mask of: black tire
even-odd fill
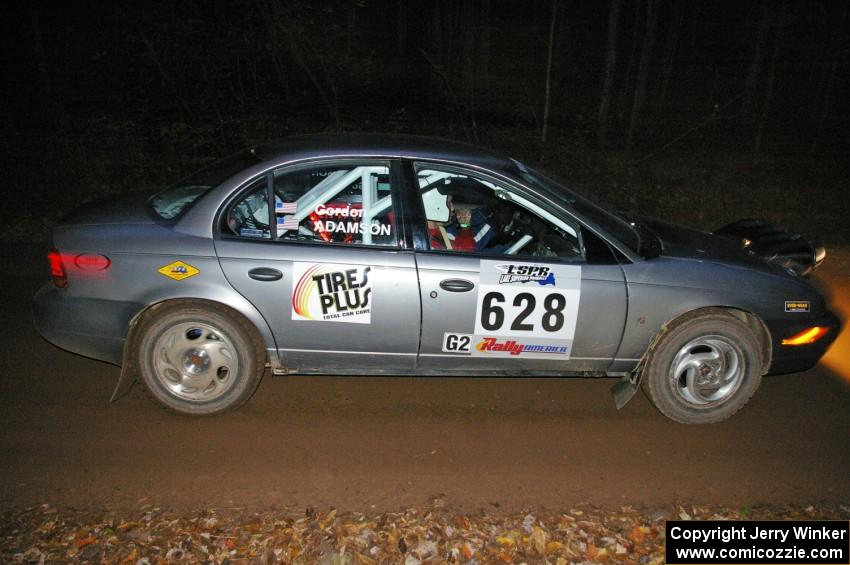
[[[135,360],[139,376],[151,396],[163,405],[180,413],[192,415],[211,415],[238,408],[250,398],[260,382],[265,366],[265,351],[256,331],[248,321],[224,307],[209,303],[182,301],[172,305],[165,304],[153,307],[140,321],[135,334]]]
[[[732,416],[746,404],[760,385],[763,371],[759,340],[745,323],[734,315],[721,309],[709,309],[681,317],[664,328],[649,353],[641,380],[644,391],[659,411],[670,419],[687,424],[715,423]]]

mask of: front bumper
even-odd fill
[[[33,300],[33,316],[36,329],[46,340],[65,350],[99,360],[121,365],[123,358],[123,348],[130,321],[144,306],[136,303],[70,296],[66,289],[59,289],[49,282],[39,290]]]
[[[767,323],[772,339],[772,362],[767,374],[778,374],[798,372],[808,370],[816,364],[839,335],[841,327],[841,322],[837,316],[831,312],[827,312],[822,315],[797,322],[777,321]],[[829,332],[823,337],[814,343],[805,345],[791,346],[782,345],[782,340],[794,335],[812,326],[820,326],[829,328]]]

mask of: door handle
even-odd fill
[[[248,275],[252,279],[260,281],[275,281],[280,279],[284,276],[281,271],[271,268],[261,267],[249,270]]]
[[[473,290],[475,286],[471,281],[460,279],[445,279],[439,283],[440,288],[449,292],[467,292]]]

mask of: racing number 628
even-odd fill
[[[505,296],[500,292],[493,291],[488,293],[483,297],[480,324],[486,331],[498,331],[505,322],[505,312],[501,304],[505,304]],[[544,310],[541,322],[543,330],[549,332],[557,332],[563,327],[565,319],[563,312],[566,306],[566,298],[560,293],[551,293],[544,298],[543,303]],[[513,331],[534,331],[534,324],[526,323],[526,319],[534,312],[537,302],[535,297],[532,293],[523,292],[514,296],[513,307],[523,308],[515,317],[509,328]]]

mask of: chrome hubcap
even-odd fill
[[[713,335],[696,338],[682,347],[674,358],[668,376],[668,383],[674,393],[688,404],[694,407],[703,408],[721,403],[734,395],[742,383],[744,371],[744,357],[741,349],[725,337]]]
[[[215,400],[227,392],[234,383],[234,376],[239,372],[239,361],[231,341],[225,333],[210,324],[189,322],[174,325],[161,334],[154,344],[154,367],[157,378],[161,384],[175,396],[185,400],[200,402]]]

